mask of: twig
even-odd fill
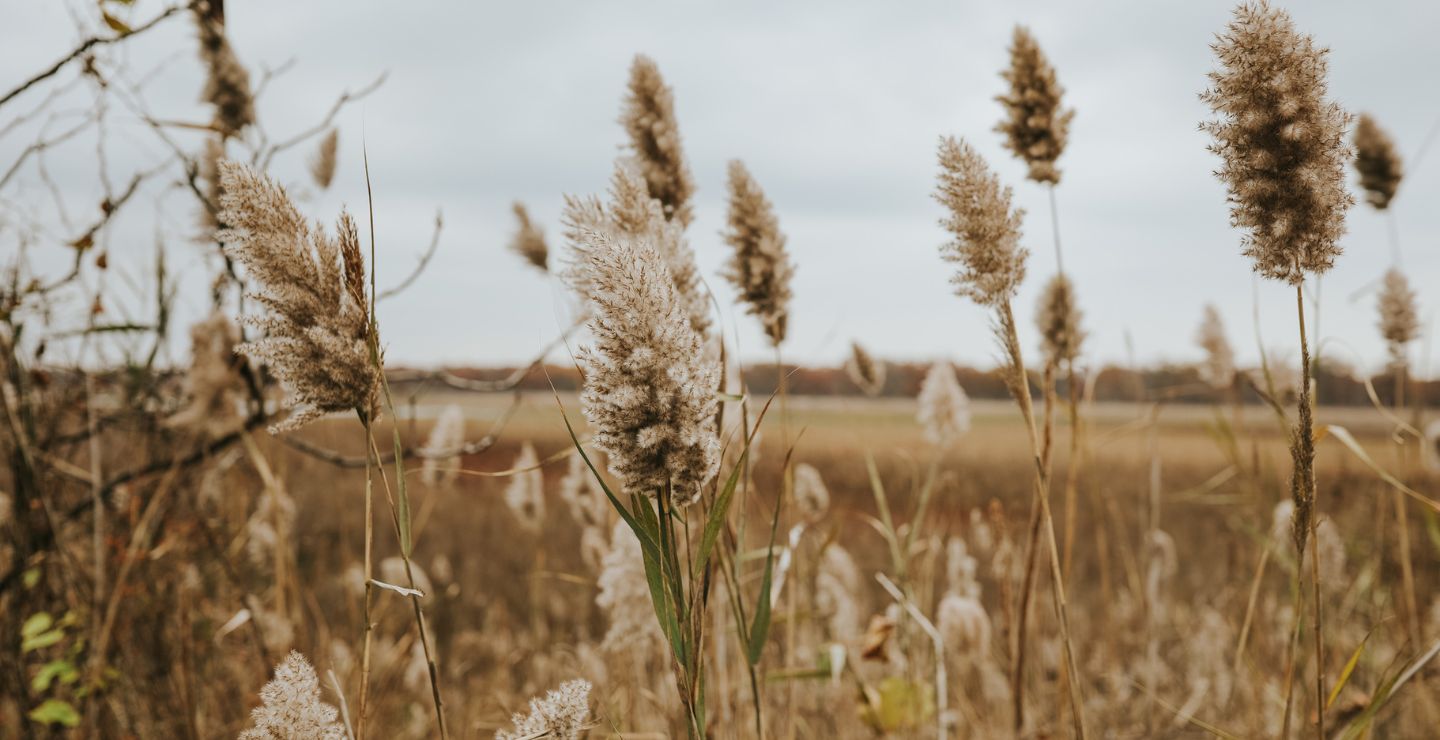
[[[379,293],[376,300],[384,300],[400,293],[414,283],[427,267],[437,250],[439,241],[443,226],[442,212],[437,209],[434,230],[430,244],[411,273],[397,285]]]
[[[478,454],[491,448],[498,440],[500,433],[518,408],[522,396],[517,393],[511,404],[483,438],[465,443],[456,448],[437,451],[432,451],[421,448],[407,448],[404,452],[404,459],[447,459],[459,456]],[[292,436],[286,436],[279,439],[287,445],[307,455],[341,468],[365,468],[367,456],[348,456]],[[378,453],[378,464],[386,465],[395,462],[394,452]]]
[[[258,170],[268,171],[270,165],[276,155],[330,129],[334,120],[345,105],[365,98],[381,86],[388,77],[388,71],[382,73],[370,84],[353,92],[347,90],[343,92],[320,123],[272,146],[262,155],[257,152]]]

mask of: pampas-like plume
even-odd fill
[[[942,247],[942,257],[961,266],[952,280],[959,295],[973,299],[980,305],[995,308],[1012,298],[1025,276],[1025,265],[1029,252],[1019,245],[1024,210],[1011,208],[1011,187],[1002,187],[983,159],[968,143],[945,136],[939,146],[940,175],[935,199],[950,210],[950,215],[940,223],[956,237]]]
[[[1344,231],[1344,215],[1354,199],[1345,190],[1344,171],[1350,152],[1344,136],[1350,117],[1338,104],[1327,100],[1327,49],[1317,47],[1311,37],[1297,32],[1289,15],[1263,2],[1240,4],[1227,30],[1211,45],[1222,68],[1209,74],[1212,84],[1200,97],[1211,106],[1217,118],[1200,124],[1214,139],[1208,148],[1223,159],[1217,174],[1229,190],[1232,225],[1246,230],[1241,243],[1259,275],[1299,285],[1306,273],[1319,274],[1328,270],[1342,250],[1336,242]]]
[[[451,404],[444,409],[431,429],[430,434],[421,450],[424,456],[421,473],[422,481],[429,486],[450,485],[458,475],[458,453],[464,441],[465,422],[463,413],[458,405]]]
[[[1366,201],[1377,210],[1386,210],[1396,193],[1404,174],[1402,161],[1391,138],[1369,114],[1360,114],[1353,135],[1353,144],[1356,152],[1355,167],[1360,176],[1360,185],[1366,192]]]
[[[192,341],[191,364],[185,377],[185,393],[188,399],[187,406],[165,421],[168,426],[191,429],[212,435],[217,435],[230,429],[237,419],[236,399],[240,378],[237,369],[236,345],[240,339],[238,328],[226,315],[216,312],[208,318],[193,325],[190,331]]]
[[[637,55],[632,63],[628,85],[628,95],[624,100],[620,121],[629,137],[634,160],[647,186],[649,194],[661,203],[665,218],[685,227],[691,221],[692,211],[689,201],[694,191],[693,177],[684,158],[674,107],[673,91],[665,83],[655,62],[647,56]]]
[[[575,254],[575,260],[564,276],[583,296],[589,279],[584,263],[586,232],[597,232],[616,239],[626,238],[649,243],[661,256],[668,270],[675,292],[692,327],[703,339],[707,339],[711,322],[709,297],[703,288],[694,254],[684,236],[682,226],[665,219],[661,203],[651,196],[642,177],[630,163],[620,159],[615,165],[609,190],[610,202],[608,209],[595,197],[578,198],[567,196],[562,220],[566,228],[565,236]]]
[[[1063,274],[1057,274],[1047,283],[1038,303],[1036,322],[1042,337],[1042,349],[1047,361],[1056,365],[1066,362],[1072,362],[1077,358],[1086,335],[1080,325],[1082,314],[1077,305],[1073,283]]]
[[[1393,366],[1404,367],[1406,346],[1418,336],[1419,325],[1414,291],[1410,287],[1406,276],[1400,270],[1392,268],[1386,273],[1378,301],[1379,320],[1378,325],[1382,335],[1387,343]]]
[[[831,639],[850,643],[860,636],[860,607],[858,600],[861,594],[861,577],[859,569],[850,553],[837,543],[831,543],[825,547],[817,567],[816,594],[817,615],[825,621]]]
[[[225,34],[222,6],[217,3],[201,2],[195,6],[195,15],[198,32],[200,57],[207,71],[207,80],[200,99],[214,106],[215,112],[212,126],[224,136],[233,136],[256,121],[248,71],[240,64]]]
[[[566,505],[575,521],[583,527],[590,528],[607,527],[612,509],[599,481],[579,454],[574,454],[569,457],[567,473],[559,484],[559,496]],[[597,453],[590,453],[592,461],[598,468],[602,463],[595,459]]]
[[[1202,381],[1216,388],[1226,388],[1231,386],[1234,380],[1235,370],[1233,351],[1226,335],[1224,325],[1218,310],[1213,304],[1207,304],[1204,308],[1204,315],[1196,335],[1196,341],[1206,354],[1205,360],[1197,368]]]
[[[347,734],[343,726],[337,722],[338,709],[322,700],[317,675],[305,657],[298,652],[292,652],[276,667],[274,678],[260,690],[261,705],[252,711],[253,726],[240,734],[240,740],[345,740]]]
[[[937,607],[936,624],[947,648],[967,657],[981,658],[989,648],[992,630],[989,615],[978,599],[958,593],[952,592],[946,594]]]
[[[851,380],[865,395],[873,397],[879,395],[883,389],[886,375],[886,366],[884,362],[876,360],[857,342],[852,341],[851,354],[846,363],[845,368]]]
[[[655,616],[643,560],[643,553],[636,535],[623,521],[617,521],[612,528],[609,549],[602,560],[602,570],[597,582],[598,592],[595,603],[606,613],[609,626],[602,642],[603,649],[615,655],[633,654],[648,656],[657,653],[664,640]]]
[[[594,431],[594,445],[608,454],[610,471],[620,478],[626,490],[654,497],[668,490],[675,504],[682,507],[698,499],[702,486],[712,478],[719,463],[719,446],[714,421],[719,370],[687,316],[664,260],[650,241],[587,231],[580,234],[582,249],[577,251],[579,281],[574,285],[588,303],[594,345],[581,350],[580,359],[586,370],[582,397],[585,413]]]
[[[520,454],[512,464],[512,469],[518,471],[512,475],[503,499],[523,530],[533,534],[538,533],[543,526],[545,515],[544,485],[543,472],[539,466],[539,458],[532,444],[528,441],[523,444]]]
[[[199,224],[203,232],[200,236],[207,241],[220,226],[217,215],[222,198],[222,193],[219,169],[219,163],[225,156],[225,138],[217,135],[206,139],[204,147],[196,163],[196,178],[202,189],[207,203],[202,203],[198,217]]]
[[[322,189],[327,189],[333,181],[337,166],[338,140],[338,128],[332,128],[320,142],[314,155],[309,162],[309,170],[315,183]]]
[[[740,299],[749,305],[748,313],[758,316],[773,346],[778,346],[785,340],[793,270],[785,246],[785,237],[781,232],[771,204],[760,187],[740,160],[732,160],[728,167],[729,200],[728,225],[723,238],[735,250],[724,274],[740,292]]]
[[[942,361],[934,363],[923,380],[917,399],[918,405],[917,420],[927,441],[939,447],[948,446],[969,430],[971,421],[970,399],[960,385],[953,369],[949,362]]]
[[[235,162],[223,161],[219,164],[222,184],[221,221],[228,226],[219,235],[229,255],[245,266],[260,289],[251,296],[267,310],[264,315],[245,319],[266,332],[266,337],[241,345],[237,351],[270,366],[288,390],[288,402],[295,406],[288,418],[271,428],[272,434],[296,429],[328,412],[353,410],[371,421],[379,416],[379,372],[371,355],[364,266],[355,222],[342,211],[334,239],[306,222],[284,190],[271,179]]]
[[[822,476],[818,469],[807,463],[801,463],[794,468],[794,495],[796,504],[802,518],[806,522],[812,524],[819,522],[825,517],[830,505],[830,495]]]
[[[542,230],[533,223],[524,204],[517,201],[511,206],[519,225],[509,245],[512,251],[540,270],[548,272],[548,247]]]
[[[1028,178],[1037,182],[1054,184],[1059,183],[1061,172],[1054,164],[1065,148],[1069,124],[1074,115],[1074,109],[1063,109],[1061,99],[1064,90],[1057,81],[1055,71],[1029,30],[1022,26],[1016,26],[1010,48],[1011,64],[1001,75],[1011,87],[1008,92],[995,98],[1004,105],[1007,116],[997,126],[995,130],[1006,135],[1006,147],[1028,164]]]
[[[513,732],[502,730],[496,732],[496,740],[534,740],[540,738],[559,740],[575,740],[587,729],[590,719],[589,697],[592,689],[591,683],[582,678],[562,683],[542,699],[537,698],[530,701],[528,715],[515,714],[512,718]]]

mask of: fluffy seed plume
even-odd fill
[[[611,509],[611,505],[599,482],[579,454],[574,454],[569,457],[567,473],[559,484],[559,497],[566,505],[575,521],[583,527],[598,528],[608,526]],[[595,459],[597,453],[591,452],[590,457],[598,469],[602,464]]]
[[[1400,270],[1392,268],[1386,273],[1378,301],[1379,320],[1378,324],[1381,334],[1386,341],[1393,365],[1399,368],[1405,364],[1406,346],[1419,336],[1419,323],[1414,291],[1410,287],[1406,276]]]
[[[195,6],[195,16],[198,33],[200,57],[207,71],[207,80],[200,99],[215,107],[212,126],[224,136],[233,136],[256,121],[248,71],[240,64],[225,34],[223,8],[219,2],[202,2]]]
[[[198,221],[202,231],[201,238],[208,241],[220,225],[217,217],[222,195],[219,168],[219,162],[225,157],[225,140],[223,136],[216,135],[206,139],[204,146],[196,163],[196,176],[207,202],[202,203],[198,216]]]
[[[544,483],[543,475],[538,456],[532,444],[528,441],[523,444],[521,452],[512,464],[512,469],[516,471],[511,477],[504,496],[505,502],[522,529],[532,534],[538,533],[542,528],[545,516]]]
[[[314,670],[304,656],[298,652],[292,652],[276,667],[274,678],[260,690],[262,704],[252,711],[253,726],[240,734],[240,740],[344,740],[347,736],[345,729],[337,720],[338,709],[322,700],[318,679]]]
[[[424,456],[421,473],[422,481],[429,486],[448,485],[454,481],[458,474],[459,452],[464,440],[465,419],[459,405],[451,404],[444,409],[431,429],[430,434],[421,450]]]
[[[624,101],[620,121],[629,136],[633,157],[652,197],[661,202],[665,219],[678,222],[683,228],[691,221],[692,211],[689,201],[694,191],[693,177],[684,158],[674,107],[673,91],[665,83],[655,62],[647,56],[637,55],[631,65],[627,96]]]
[[[1210,73],[1211,85],[1201,96],[1218,117],[1200,125],[1214,139],[1208,148],[1223,159],[1217,175],[1228,186],[1232,225],[1247,230],[1242,239],[1243,253],[1253,259],[1255,271],[1264,276],[1298,285],[1307,273],[1319,274],[1328,270],[1341,252],[1336,240],[1344,233],[1344,216],[1353,199],[1345,190],[1344,169],[1350,154],[1344,135],[1350,117],[1338,104],[1327,100],[1327,50],[1316,46],[1311,37],[1297,32],[1289,15],[1263,1],[1239,5],[1226,31],[1211,45],[1222,68]]]
[[[1215,388],[1227,388],[1233,383],[1235,373],[1234,354],[1225,332],[1224,325],[1218,310],[1213,304],[1207,304],[1204,308],[1204,314],[1196,335],[1196,342],[1203,350],[1206,356],[1198,368],[1201,380]]]
[[[514,732],[501,730],[496,733],[496,740],[532,740],[540,738],[559,740],[575,740],[588,728],[590,719],[589,697],[593,686],[588,681],[577,679],[562,683],[542,699],[538,698],[530,701],[528,715],[515,714],[512,718]]]
[[[1033,36],[1026,27],[1016,26],[1010,50],[1011,66],[1000,74],[1009,85],[1009,90],[996,98],[1005,107],[1006,117],[996,126],[996,131],[1005,134],[1005,145],[1029,166],[1028,178],[1037,182],[1055,184],[1059,182],[1061,173],[1055,164],[1066,146],[1069,125],[1075,110],[1063,108],[1061,98],[1064,91],[1057,81],[1056,73]]]
[[[778,347],[785,339],[791,290],[790,285],[793,269],[785,249],[785,240],[770,202],[742,162],[733,159],[728,166],[729,199],[728,226],[723,238],[735,250],[724,275],[735,285],[742,301],[748,304],[748,312],[758,317],[773,345]]]
[[[511,206],[519,225],[510,243],[509,248],[541,271],[548,271],[548,247],[542,230],[533,223],[524,204],[517,201]]]
[[[640,544],[633,531],[622,521],[617,521],[612,527],[609,549],[603,557],[601,572],[597,582],[598,591],[596,603],[606,615],[609,625],[601,644],[604,650],[615,655],[639,654],[648,656],[658,651],[664,642],[653,608]]]
[[[249,323],[263,330],[266,337],[241,345],[237,351],[269,365],[288,390],[288,402],[294,406],[290,417],[271,428],[272,434],[296,429],[328,412],[353,411],[370,420],[378,417],[379,371],[371,356],[364,265],[355,222],[342,211],[336,237],[329,237],[320,226],[308,225],[284,190],[271,179],[235,162],[219,162],[222,189],[221,220],[227,227],[219,236],[228,254],[243,265],[259,289],[250,295],[266,310],[262,316],[246,317]]]
[[[1047,361],[1056,364],[1075,360],[1078,356],[1086,334],[1080,325],[1082,314],[1077,305],[1073,283],[1063,274],[1057,274],[1047,283],[1038,303],[1036,322],[1042,337],[1042,349]]]
[[[886,374],[886,365],[881,361],[876,360],[857,342],[852,341],[851,354],[846,363],[845,368],[847,373],[851,380],[865,395],[874,397],[880,394],[884,386]]]
[[[327,189],[333,181],[337,166],[338,142],[338,128],[332,128],[320,142],[315,153],[309,161],[309,171],[315,183],[322,189]]]
[[[661,203],[650,195],[643,178],[631,163],[619,159],[615,165],[609,190],[610,202],[608,207],[593,197],[579,198],[567,196],[562,221],[566,228],[565,235],[576,257],[564,276],[583,296],[588,279],[583,256],[586,246],[586,232],[596,232],[618,239],[631,239],[648,243],[659,253],[667,268],[676,294],[692,327],[703,339],[707,339],[711,321],[709,296],[704,292],[694,254],[684,236],[682,226],[665,219]]]
[[[698,499],[702,486],[712,478],[718,465],[719,447],[714,421],[719,370],[716,362],[704,350],[702,339],[688,319],[664,260],[651,242],[588,231],[581,235],[583,245],[576,268],[583,278],[576,287],[589,305],[594,345],[582,349],[579,357],[586,370],[582,402],[594,434],[595,446],[608,454],[610,471],[620,478],[626,490],[654,497],[669,488],[675,505],[686,505]]]
[[[818,469],[807,463],[801,463],[794,468],[794,493],[796,504],[802,518],[805,522],[813,524],[823,519],[828,511],[830,504],[830,494]]]
[[[970,400],[960,384],[950,363],[942,361],[932,365],[922,382],[917,399],[918,407],[917,420],[921,426],[926,440],[939,447],[948,446],[969,430],[971,422]]]
[[[192,326],[190,332],[192,342],[191,363],[185,378],[185,393],[188,399],[187,406],[165,421],[168,426],[190,429],[212,435],[217,435],[230,429],[238,417],[236,405],[240,379],[235,348],[240,338],[238,328],[227,316],[218,312]]]
[[[983,657],[990,644],[992,630],[989,616],[980,602],[974,598],[954,592],[945,595],[938,605],[936,622],[946,647],[962,656],[974,659]]]
[[[1402,161],[1391,138],[1369,114],[1360,114],[1352,137],[1355,150],[1355,167],[1360,176],[1360,185],[1366,192],[1366,201],[1377,210],[1386,210],[1396,193],[1404,174]]]
[[[940,222],[955,238],[941,247],[943,259],[961,265],[952,280],[958,295],[971,298],[983,306],[997,307],[1012,298],[1025,276],[1025,265],[1029,252],[1019,244],[1024,210],[1011,208],[1011,187],[1002,187],[981,156],[966,142],[947,137],[941,140],[938,155],[941,170],[934,198],[950,210],[950,215]]]

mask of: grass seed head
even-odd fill
[[[1056,79],[1056,73],[1033,36],[1026,27],[1016,26],[1010,50],[1011,64],[1001,75],[1009,85],[1009,90],[996,98],[1005,108],[1006,116],[995,129],[1005,135],[1005,145],[1029,166],[1028,178],[1036,182],[1058,184],[1061,174],[1055,163],[1063,152],[1067,142],[1069,125],[1075,110],[1063,108],[1061,98],[1064,91]]]
[[[666,220],[677,222],[682,228],[690,223],[692,215],[690,200],[694,191],[694,181],[683,154],[672,89],[666,85],[655,62],[647,56],[637,54],[631,66],[627,97],[624,101],[620,121],[630,139],[629,145],[635,162],[651,196],[661,203]]]
[[[935,198],[951,212],[940,224],[955,237],[941,248],[943,258],[960,266],[952,280],[958,294],[973,299],[982,306],[997,307],[1012,298],[1025,276],[1025,265],[1029,252],[1019,244],[1024,211],[1011,206],[1012,191],[1008,186],[1002,187],[981,156],[965,141],[947,137],[941,140],[938,154],[940,170]]]
[[[1355,167],[1360,176],[1360,185],[1366,192],[1366,201],[1377,210],[1386,210],[1396,193],[1404,174],[1402,161],[1392,139],[1369,114],[1360,114],[1353,135],[1353,145],[1355,149]]]

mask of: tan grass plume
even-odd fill
[[[275,669],[275,677],[260,690],[262,704],[252,711],[252,727],[239,734],[240,740],[346,740],[348,733],[337,720],[338,709],[322,700],[318,677],[309,662],[298,652],[291,652]]]
[[[1009,85],[1009,90],[996,98],[1004,107],[1007,115],[996,127],[997,132],[1004,133],[1006,146],[1029,166],[1028,178],[1037,182],[1055,184],[1059,182],[1061,174],[1055,163],[1064,151],[1074,110],[1064,108],[1061,99],[1064,91],[1057,81],[1055,70],[1028,29],[1018,25],[1014,30],[1010,51],[1011,65],[1000,74]]]
[[[322,189],[328,189],[333,181],[338,161],[338,129],[332,127],[319,143],[315,152],[308,164],[310,173],[315,183]]]
[[[794,270],[785,248],[786,238],[781,232],[772,205],[759,185],[740,160],[732,160],[728,166],[729,205],[724,238],[734,251],[724,273],[740,293],[740,299],[748,305],[748,312],[759,318],[773,346],[777,347],[785,340],[791,294],[790,283]]]
[[[544,492],[544,479],[538,456],[534,447],[530,442],[526,441],[522,446],[521,452],[511,465],[512,470],[517,471],[511,475],[504,494],[505,503],[522,529],[531,534],[538,534],[543,527],[546,511]]]
[[[1372,116],[1362,113],[1358,117],[1353,136],[1353,143],[1355,150],[1355,167],[1360,176],[1360,185],[1366,192],[1366,201],[1377,210],[1386,210],[1397,191],[1404,174],[1402,161],[1392,139],[1385,130],[1381,128]]]
[[[542,738],[557,740],[576,740],[587,730],[590,723],[589,697],[592,689],[591,683],[583,679],[576,679],[561,683],[558,688],[547,693],[545,697],[530,700],[528,715],[517,714],[512,717],[513,731],[500,730],[495,734],[496,740],[535,740]]]
[[[1213,304],[1207,304],[1204,308],[1203,318],[1196,334],[1196,341],[1205,353],[1205,358],[1198,368],[1199,375],[1202,381],[1216,388],[1229,388],[1234,381],[1235,373],[1234,354],[1227,337],[1219,311]]]
[[[939,447],[949,446],[970,429],[971,419],[970,400],[958,381],[952,365],[944,360],[932,365],[922,382],[917,398],[918,406],[917,420],[927,441]]]
[[[243,129],[255,122],[254,104],[248,71],[241,65],[225,33],[223,7],[219,2],[202,1],[195,6],[195,16],[198,32],[200,57],[207,71],[207,79],[200,98],[215,107],[213,126],[222,135],[235,136]]]
[[[1405,356],[1407,345],[1419,336],[1419,323],[1415,295],[1404,273],[1393,268],[1386,273],[1378,300],[1379,329],[1387,344],[1393,367],[1403,367],[1406,363]]]
[[[865,395],[873,397],[879,395],[884,388],[886,373],[886,367],[885,363],[874,358],[857,342],[851,342],[851,353],[846,363],[845,368],[850,379]]]
[[[542,230],[532,221],[524,204],[517,201],[511,205],[517,221],[517,229],[509,244],[511,251],[520,256],[530,264],[542,271],[548,271],[548,247]]]
[[[1039,299],[1037,307],[1036,322],[1042,338],[1042,348],[1047,361],[1058,365],[1073,361],[1078,357],[1086,335],[1080,324],[1082,313],[1078,307],[1073,284],[1063,273],[1054,276],[1048,281]]]
[[[694,191],[694,182],[682,150],[680,135],[674,109],[673,89],[666,85],[655,62],[645,55],[637,55],[631,65],[627,96],[624,101],[620,121],[629,136],[633,157],[652,197],[660,201],[666,219],[678,222],[682,227],[687,226],[693,216],[690,201]]]
[[[966,142],[949,137],[941,139],[938,153],[941,170],[935,198],[951,212],[941,223],[955,238],[942,246],[942,258],[960,266],[952,281],[958,294],[972,299],[983,306],[997,308],[1012,298],[1025,276],[1029,251],[1019,245],[1024,210],[1011,208],[1012,189],[1007,186],[1002,187],[981,156]]]
[[[168,426],[190,429],[214,436],[229,430],[238,422],[237,404],[240,388],[239,360],[236,355],[236,346],[240,340],[239,328],[223,313],[216,312],[206,319],[193,325],[190,332],[192,342],[191,363],[185,377],[186,406],[166,421]]]

